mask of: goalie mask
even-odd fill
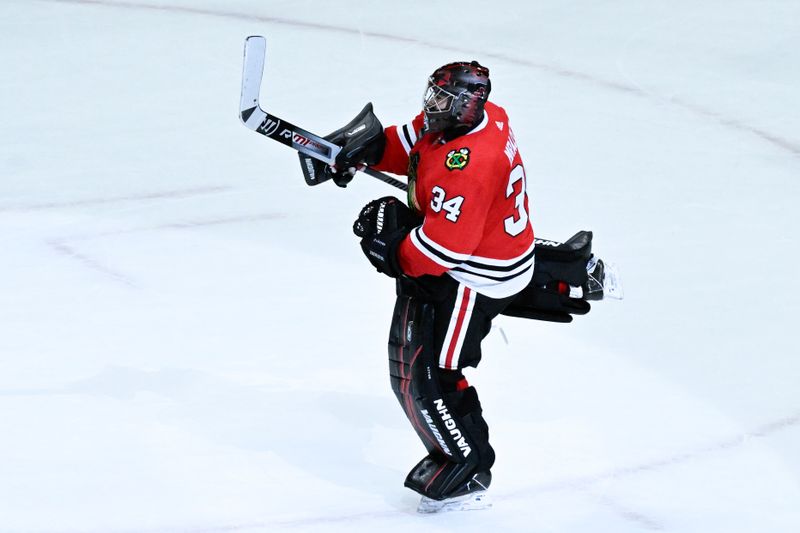
[[[491,88],[488,68],[482,66],[476,61],[450,63],[439,68],[429,77],[428,84],[423,100],[423,107],[425,118],[424,132],[437,132],[453,128],[471,128],[478,124],[483,117],[483,110]]]

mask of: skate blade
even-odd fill
[[[611,263],[605,263],[605,267],[603,279],[603,288],[604,296],[615,299],[622,300],[624,296],[621,277],[618,269],[616,265]]]
[[[434,500],[423,496],[417,509],[418,513],[426,514],[458,511],[479,510],[491,508],[492,503],[485,491],[477,491],[472,493],[444,500]]]

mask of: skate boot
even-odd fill
[[[417,511],[424,514],[457,511],[487,509],[492,505],[486,493],[491,481],[491,475],[489,471],[474,472],[474,466],[464,463],[455,463],[428,456],[415,466],[406,479],[405,486],[414,490],[422,495]]]

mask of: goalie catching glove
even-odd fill
[[[382,158],[386,143],[385,139],[384,128],[374,113],[372,103],[368,103],[356,117],[345,126],[324,137],[343,148],[337,156],[335,165],[329,165],[324,162],[301,153],[299,155],[302,171],[307,185],[315,185],[332,179],[337,186],[346,187],[357,171],[365,166],[374,165]]]
[[[403,202],[394,197],[387,196],[370,202],[361,210],[357,219],[353,225],[353,231],[356,236],[361,237],[360,245],[369,262],[380,272],[394,278],[399,277],[402,273],[397,256],[397,249],[401,241],[410,231],[414,227],[421,223],[421,218],[413,213]]]
[[[536,239],[536,259],[532,281],[524,290],[520,292],[502,314],[510,316],[566,323],[571,322],[574,315],[582,315],[588,313],[591,308],[588,300],[599,300],[606,296],[622,299],[622,288],[615,270],[612,265],[608,265],[591,253],[592,231],[580,231],[564,243]]]

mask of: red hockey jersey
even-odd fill
[[[479,293],[494,298],[501,298],[515,294],[527,286],[532,276],[534,260],[534,235],[529,216],[525,172],[506,113],[501,107],[487,101],[483,121],[468,133],[448,142],[438,132],[419,136],[424,121],[422,112],[410,124],[386,127],[387,143],[383,158],[374,168],[409,177],[409,206],[425,216],[423,224],[415,229],[401,242],[398,253],[400,265],[404,273],[412,277],[447,274]]]

